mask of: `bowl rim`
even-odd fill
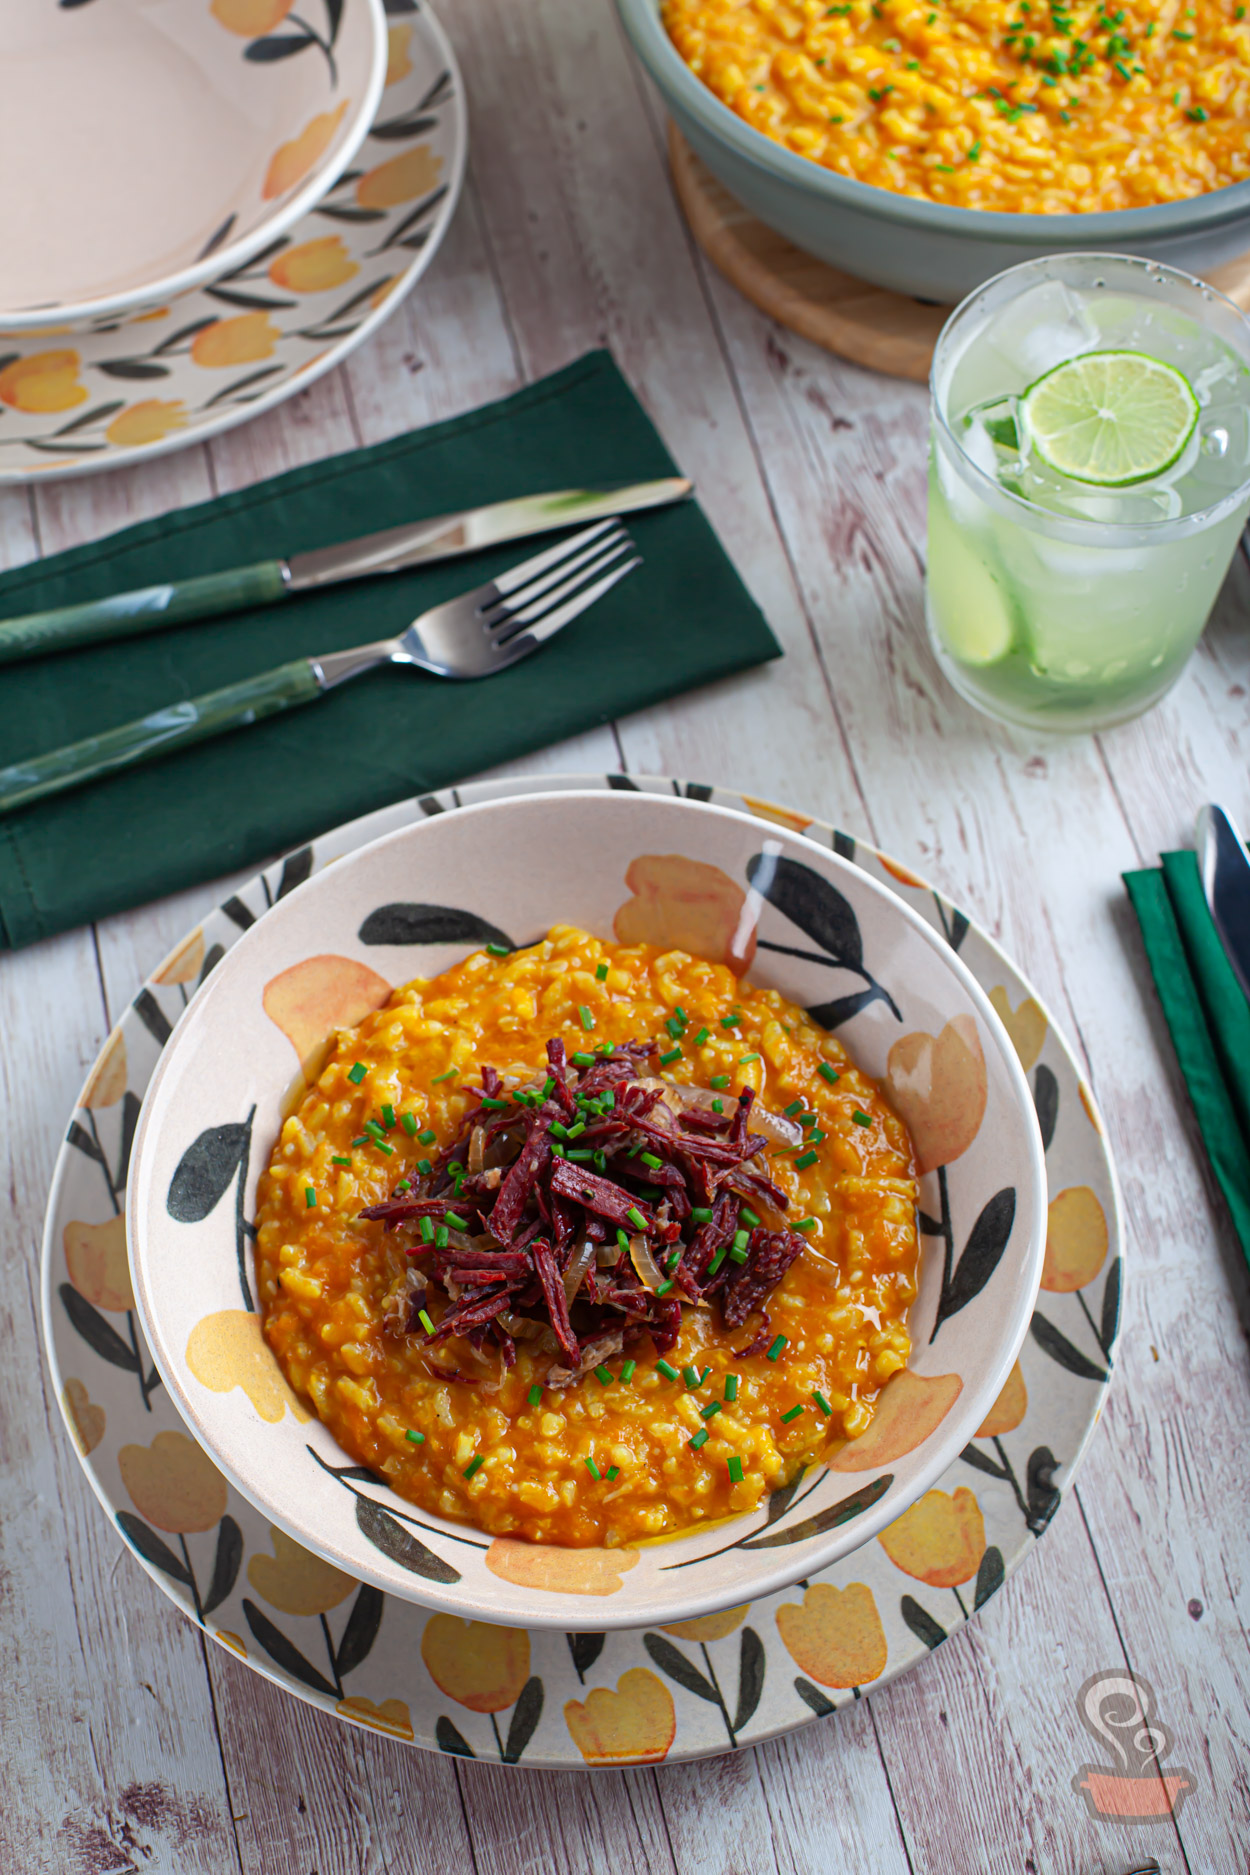
[[[309,177],[284,206],[261,222],[248,234],[211,251],[201,259],[168,275],[161,275],[139,285],[89,299],[58,301],[34,310],[9,310],[0,305],[0,335],[36,332],[51,325],[74,328],[94,320],[139,309],[150,301],[175,299],[245,263],[310,211],[338,180],[369,134],[380,104],[388,62],[388,26],[384,0],[354,0],[366,9],[372,22],[371,62],[366,86],[342,144],[329,162],[316,165]]]
[[[997,1358],[975,1390],[967,1384],[941,1425],[947,1431],[907,1489],[906,1504],[890,1504],[888,1491],[849,1525],[837,1526],[823,1536],[822,1547],[766,1567],[750,1581],[750,1600],[761,1600],[838,1561],[872,1539],[934,1487],[1001,1391],[1026,1337],[1040,1285],[1046,1241],[1048,1187],[1043,1144],[1032,1095],[1011,1039],[988,997],[967,966],[916,910],[853,862],[790,829],[772,829],[801,849],[811,846],[831,868],[899,918],[942,963],[970,1001],[995,1048],[1023,1118],[1032,1200],[1022,1286]],[[133,1138],[124,1210],[127,1251],[136,1308],[145,1341],[172,1403],[215,1465],[255,1509],[299,1543],[359,1579],[428,1609],[499,1623],[499,1614],[485,1593],[461,1582],[446,1587],[417,1577],[403,1583],[332,1544],[280,1507],[221,1454],[183,1380],[182,1364],[152,1314],[147,1265],[140,1253],[139,1212],[150,1182],[144,1171],[161,1089],[193,1014],[204,1020],[231,961],[255,948],[267,918],[316,889],[324,879],[343,880],[362,859],[445,821],[442,815],[385,833],[308,878],[246,930],[180,1016],[163,1047],[146,1090]],[[662,811],[679,809],[748,825],[763,839],[758,819],[747,811],[684,797],[636,796],[587,788],[553,795],[539,791],[466,804],[454,816],[497,816],[516,807],[636,799]],[[722,1609],[741,1598],[736,1586],[726,1602],[724,1590],[676,1595],[671,1605],[653,1597],[644,1623],[634,1607],[615,1612],[601,1603],[593,1611],[596,1628],[606,1632],[692,1619]],[[506,1618],[532,1628],[565,1632],[583,1597],[559,1589]],[[698,1564],[711,1558],[693,1558],[681,1582],[691,1583]],[[855,1541],[845,1546],[845,1533],[853,1531]]]
[[[783,146],[745,122],[691,71],[660,20],[660,0],[616,0],[617,10],[632,46],[662,92],[671,94],[708,135],[754,167],[770,172],[809,196],[909,230],[953,235],[979,242],[1007,243],[1044,252],[1118,244],[1136,238],[1161,238],[1212,230],[1250,214],[1250,180],[1226,185],[1198,196],[1139,208],[1050,215],[976,209],[928,201],[841,176]]]

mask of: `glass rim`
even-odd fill
[[[1226,307],[1246,331],[1247,354],[1242,361],[1250,373],[1250,317],[1229,297],[1199,277],[1163,262],[1129,254],[1072,250],[1018,262],[987,279],[953,309],[937,337],[929,373],[930,408],[934,424],[949,444],[958,470],[981,497],[991,497],[991,505],[1003,507],[1014,518],[1027,515],[1031,526],[1077,544],[1120,544],[1171,535],[1200,532],[1250,498],[1250,469],[1236,488],[1207,507],[1180,516],[1160,516],[1158,520],[1126,522],[1102,521],[1045,509],[1003,487],[969,456],[949,422],[937,384],[938,365],[951,332],[978,301],[1008,277],[1073,261],[1098,265],[1111,262],[1167,275]]]

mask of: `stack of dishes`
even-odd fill
[[[89,471],[176,448],[267,409],[339,361],[391,309],[428,263],[454,210],[465,163],[465,115],[455,58],[435,18],[411,0],[317,0],[297,15],[293,0],[132,0],[49,9],[41,0],[20,0],[10,60],[15,77],[0,129],[0,163],[24,182],[0,201],[0,245],[8,258],[0,291],[0,481]],[[54,140],[39,132],[52,117],[63,128]]]

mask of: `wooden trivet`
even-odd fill
[[[909,298],[848,275],[808,254],[750,214],[698,158],[677,129],[669,123],[669,157],[677,195],[695,240],[720,272],[758,308],[792,330],[837,355],[891,376],[927,381],[934,344],[951,308]],[[1204,277],[1250,313],[1250,253]]]

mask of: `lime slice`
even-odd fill
[[[1180,371],[1145,354],[1125,349],[1087,352],[1051,370],[1026,390],[1020,405],[1023,424],[1035,450],[1050,467],[1072,479],[1099,486],[1124,486],[1154,478],[1178,461],[1195,428],[1200,408],[1190,385]]]
[[[928,548],[928,577],[940,634],[952,655],[964,665],[982,666],[997,662],[1011,649],[1016,634],[1012,605],[995,572],[965,540],[945,510],[935,503],[931,509]]]

